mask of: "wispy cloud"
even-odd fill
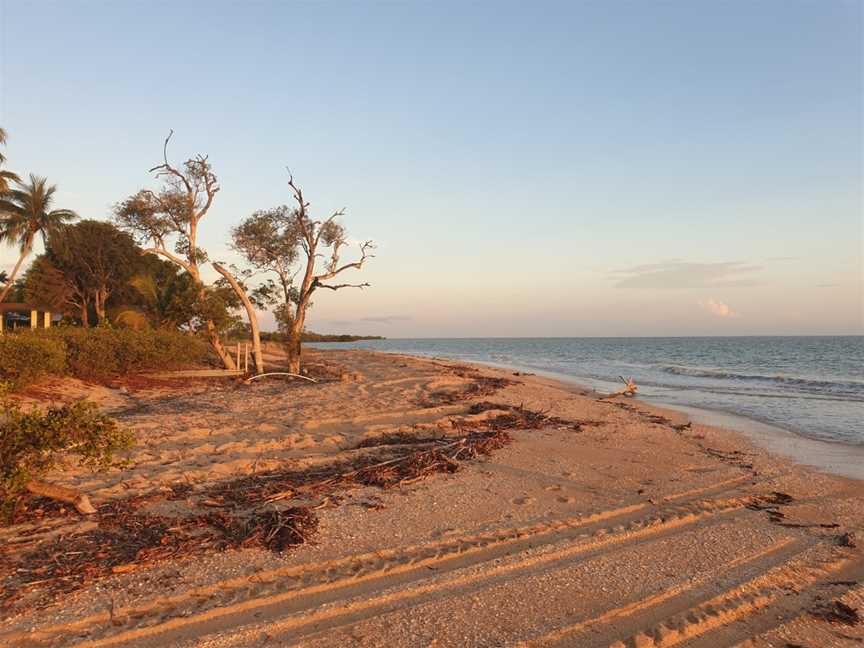
[[[347,320],[328,320],[328,324],[339,326],[349,326],[356,325],[360,323],[367,323],[388,324],[403,321],[407,321],[413,318],[409,316],[397,315],[386,315],[382,316],[370,316]]]
[[[841,284],[835,283],[820,283],[822,284],[818,284],[814,287],[819,288],[827,288],[836,287],[840,285]]]
[[[738,317],[738,314],[731,309],[727,304],[721,301],[713,299],[708,299],[697,302],[697,303],[702,309],[717,317],[726,318],[733,318]]]
[[[358,321],[371,322],[387,323],[391,322],[411,320],[412,318],[409,316],[393,315],[387,316],[372,316],[360,318]]]
[[[705,263],[688,262],[679,260],[672,260],[658,263],[641,265],[615,271],[611,273],[616,282],[616,288],[639,289],[684,289],[757,285],[757,281],[751,276],[763,267],[736,261]]]

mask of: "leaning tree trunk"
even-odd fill
[[[209,342],[214,351],[220,359],[226,369],[234,371],[237,368],[234,361],[224,347],[221,342],[215,323],[212,319],[207,319],[205,322]],[[190,272],[190,274],[198,286],[200,303],[203,306],[206,300],[206,293],[204,285],[198,276]]]
[[[241,300],[246,310],[251,329],[254,361],[256,374],[260,374],[264,373],[264,369],[260,338],[260,334],[258,322],[254,307],[244,289],[236,280],[234,276],[217,263],[213,263],[212,266],[218,272],[228,281],[235,293]]]
[[[33,240],[33,236],[30,236],[26,241],[24,246],[22,248],[21,253],[17,262],[8,278],[7,282],[0,292],[0,303],[3,302],[14,284],[15,278],[25,258],[29,255]]]
[[[223,363],[226,369],[231,370],[236,370],[236,364],[230,355],[223,346],[214,322],[208,319],[206,323],[208,339],[213,349]]]

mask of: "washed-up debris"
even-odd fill
[[[102,504],[93,518],[99,527],[84,532],[62,536],[25,548],[0,552],[0,608],[8,609],[20,602],[33,606],[48,604],[62,593],[74,591],[101,577],[135,571],[169,560],[188,558],[205,553],[252,547],[280,551],[306,543],[315,535],[318,520],[315,509],[340,503],[342,491],[361,486],[390,488],[415,482],[437,473],[455,473],[463,462],[487,455],[512,441],[508,430],[537,428],[555,424],[561,421],[523,408],[483,402],[469,408],[471,414],[494,410],[502,413],[482,420],[451,418],[455,434],[438,438],[404,435],[383,439],[394,443],[366,443],[370,451],[352,459],[305,469],[290,466],[200,486],[177,484],[146,495],[114,500]],[[154,513],[151,508],[160,502],[177,502],[185,513],[171,515]],[[29,509],[49,517],[60,516],[65,509],[41,503]],[[318,500],[319,504],[300,505],[286,501],[295,499]]]
[[[624,378],[623,376],[619,376],[619,378],[624,385],[622,389],[616,392],[611,393],[601,398],[600,400],[612,399],[618,396],[632,397],[636,395],[638,387],[632,377]]]
[[[852,626],[861,623],[861,618],[857,610],[839,600],[835,600],[828,603],[818,605],[810,611],[811,615],[829,622]]]
[[[852,532],[846,532],[837,536],[837,544],[844,547],[855,548],[857,545],[855,534]]]

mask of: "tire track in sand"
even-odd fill
[[[558,560],[610,545],[637,540],[680,529],[701,521],[742,509],[753,501],[752,495],[688,501],[655,508],[645,502],[578,516],[551,520],[516,528],[503,528],[416,546],[378,551],[337,560],[285,568],[257,574],[252,578],[238,578],[127,608],[90,616],[70,623],[44,628],[37,632],[0,635],[0,641],[19,642],[23,646],[51,645],[77,637],[86,638],[86,645],[105,645],[156,635],[215,618],[224,618],[226,627],[237,623],[230,618],[279,603],[282,614],[367,592],[410,583],[489,561],[511,554],[567,542],[573,543],[559,551],[518,564],[521,568],[540,561]],[[741,480],[727,480],[715,486],[721,492],[735,487]],[[607,520],[618,520],[615,526],[602,526]],[[284,604],[292,601],[291,611]]]
[[[604,612],[596,617],[576,621],[520,644],[521,648],[542,648],[577,645],[581,648],[666,648],[686,642],[688,646],[716,647],[736,644],[761,632],[750,625],[741,626],[736,636],[726,636],[723,642],[711,633],[764,610],[775,625],[782,622],[768,606],[782,599],[786,607],[799,611],[806,600],[818,595],[818,585],[842,573],[847,576],[859,575],[862,569],[861,559],[840,548],[827,546],[825,540],[808,541],[788,537],[751,556],[736,560],[724,567],[722,575],[716,574],[683,584]],[[789,599],[792,592],[798,592],[796,600]],[[718,594],[718,583],[726,588]],[[760,570],[755,576],[752,572],[754,566]],[[658,617],[665,620],[656,623]]]

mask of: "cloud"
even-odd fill
[[[841,284],[835,283],[820,283],[822,284],[818,284],[814,287],[819,288],[827,288],[836,287],[840,285]]]
[[[706,300],[700,300],[697,304],[703,309],[715,316],[723,318],[733,318],[738,317],[738,314],[731,309],[727,304],[721,301],[712,299],[708,299]]]
[[[763,267],[735,261],[708,263],[687,262],[679,260],[671,260],[664,262],[634,266],[630,268],[613,271],[612,276],[617,280],[616,287],[630,289],[684,289],[743,286],[752,286],[758,284],[751,276]]]
[[[408,321],[413,319],[409,316],[393,315],[386,315],[384,316],[370,316],[347,320],[327,320],[327,323],[338,326],[350,326],[362,323],[369,323],[388,324],[403,321]]]
[[[359,321],[370,322],[374,322],[385,323],[410,320],[413,319],[409,316],[391,315],[389,316],[373,316],[360,318]]]

